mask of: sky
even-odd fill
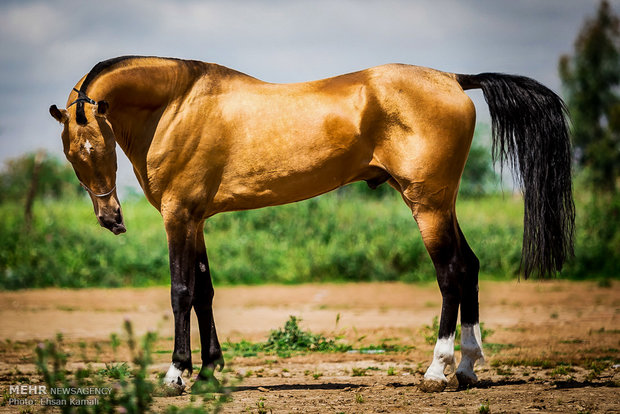
[[[51,103],[63,108],[72,86],[98,62],[121,55],[151,55],[194,59],[222,64],[266,81],[282,83],[314,80],[393,62],[413,64],[457,73],[503,72],[533,77],[561,94],[561,85],[557,71],[558,58],[563,54],[572,53],[574,41],[586,17],[594,17],[599,0],[435,0],[431,1],[393,0],[249,0],[209,1],[187,0],[107,0],[103,1],[69,0],[3,0],[0,4],[0,162],[41,148],[62,157],[61,126],[47,113]],[[137,185],[129,164],[119,148],[118,188]],[[480,92],[471,91],[480,122],[489,121],[488,111]],[[610,2],[616,13],[620,12],[620,0]]]

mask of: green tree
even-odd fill
[[[596,17],[587,19],[575,42],[573,55],[565,55],[560,58],[559,69],[572,121],[572,132],[577,164],[585,169],[588,175],[588,179],[597,189],[609,192],[616,192],[620,172],[620,98],[618,94],[620,83],[620,20],[613,12],[608,2],[604,0],[600,4]]]
[[[64,196],[74,196],[82,192],[72,169],[67,163],[62,162],[56,157],[47,154],[39,159],[38,177],[36,185],[36,197],[60,198]],[[22,156],[5,161],[5,168],[0,173],[0,203],[10,200],[17,201],[23,201],[32,185],[36,156],[33,152]]]

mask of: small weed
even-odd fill
[[[290,316],[283,328],[272,330],[266,342],[261,342],[255,343],[244,340],[237,342],[233,342],[227,341],[222,344],[222,351],[230,353],[234,356],[241,356],[245,357],[258,356],[258,353],[276,354],[280,357],[285,358],[289,357],[295,352],[307,352],[311,351],[326,352],[345,352],[351,349],[351,346],[339,343],[334,339],[329,339],[320,334],[315,334],[309,331],[303,331],[299,325],[300,319],[294,316]]]
[[[562,365],[557,365],[551,372],[551,376],[556,377],[554,376],[564,375],[568,375],[570,372],[574,372],[574,370],[570,365],[566,365],[560,364]]]
[[[355,402],[359,404],[365,403],[364,402],[364,398],[362,394],[360,393],[356,393],[355,396]]]
[[[11,395],[8,390],[5,390],[3,393],[3,395],[2,402],[0,402],[0,406],[6,406],[8,402],[9,398],[11,398]]]
[[[313,379],[317,380],[318,379],[322,376],[323,376],[323,373],[316,371],[312,374],[313,378]]]
[[[478,411],[479,414],[490,414],[490,406],[488,400],[487,400],[483,403],[482,402],[479,408]]]
[[[367,370],[364,368],[354,368],[356,367],[352,368],[352,376],[365,376]]]
[[[122,379],[128,377],[130,374],[130,369],[129,365],[125,362],[121,363],[116,363],[105,364],[105,368],[98,371],[97,373],[102,376],[114,379]]]
[[[513,374],[512,370],[509,368],[496,367],[496,371],[498,375],[507,376],[512,376]]]
[[[120,340],[117,334],[116,333],[112,333],[111,335],[110,333],[110,344],[112,348],[113,353],[116,354],[116,351],[120,345]]]
[[[559,315],[558,314],[557,312],[554,312],[550,314],[550,318],[555,319],[557,319]]]
[[[258,410],[257,410],[259,414],[267,414],[267,409],[265,406],[264,397],[263,399],[262,396],[256,404]],[[269,411],[271,411],[270,409]]]
[[[389,366],[387,370],[387,374],[388,376],[392,376],[396,375],[395,370],[396,369],[392,366]]]

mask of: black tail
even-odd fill
[[[525,207],[522,264],[526,279],[532,272],[544,277],[561,270],[564,263],[573,253],[573,241],[575,212],[572,196],[571,163],[572,158],[565,105],[561,98],[545,86],[530,78],[496,73],[483,73],[476,75],[456,75],[463,89],[481,88],[490,111],[492,121],[493,159],[502,163],[508,161],[523,191]]]

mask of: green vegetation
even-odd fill
[[[566,98],[572,120],[572,134],[578,166],[586,170],[587,181],[599,191],[614,192],[618,190],[620,171],[620,18],[615,14],[607,1],[602,1],[595,17],[586,20],[575,42],[573,55],[565,55],[560,58],[559,68]]]
[[[369,281],[398,280],[410,282],[435,280],[435,272],[410,212],[394,190],[380,199],[368,198],[346,188],[315,199],[279,207],[217,215],[207,221],[205,232],[213,278],[216,284],[297,283],[331,281]],[[0,289],[14,289],[53,286],[65,287],[115,286],[149,286],[169,283],[167,241],[159,213],[143,199],[131,198],[122,202],[128,233],[116,237],[99,226],[86,197],[58,200],[39,200],[34,203],[32,224],[29,232],[25,230],[22,204],[8,201],[0,205]],[[515,276],[519,266],[522,213],[522,201],[508,197],[495,196],[482,199],[463,200],[458,207],[463,229],[481,260],[483,274],[506,278]]]
[[[109,376],[104,372],[95,374],[90,366],[78,369],[70,376],[66,368],[68,354],[63,351],[63,343],[62,338],[59,334],[55,340],[39,344],[36,349],[36,366],[49,390],[50,398],[67,401],[60,408],[61,413],[69,413],[112,412],[117,407],[123,407],[123,412],[132,413],[141,413],[146,411],[153,401],[152,394],[155,385],[147,379],[147,367],[152,363],[150,352],[157,335],[149,333],[144,337],[140,347],[136,342],[132,330],[131,324],[127,321],[125,328],[128,338],[128,344],[135,367],[129,375],[120,375],[115,385],[107,382]],[[90,399],[88,395],[81,394],[71,395],[61,391],[67,388],[85,388],[88,387],[110,388],[110,393],[98,395],[97,404],[91,406],[85,402],[80,404],[71,404],[69,400],[86,400]],[[62,390],[56,393],[56,389]]]
[[[216,284],[298,283],[336,281],[377,281],[396,280],[410,282],[435,280],[435,272],[410,212],[395,191],[379,199],[368,198],[346,188],[315,199],[279,207],[217,215],[206,222],[205,233],[213,277]],[[96,286],[106,287],[164,285],[169,283],[167,241],[159,213],[143,199],[131,198],[122,203],[129,232],[116,237],[99,226],[86,196],[72,199],[35,201],[33,209],[33,221],[29,232],[25,230],[22,204],[7,201],[0,206],[0,289],[15,289],[53,286],[74,288]],[[459,200],[457,207],[461,227],[481,262],[481,277],[516,278],[519,268],[522,232],[523,206],[520,198],[504,195]],[[578,217],[586,217],[577,224],[576,258],[568,263],[563,275],[570,278],[617,278],[620,274],[617,253],[620,249],[620,216],[605,216],[603,208],[583,214],[591,205],[589,198],[582,201],[578,198]],[[604,203],[620,206],[620,196],[600,201]],[[606,241],[599,235],[610,233]]]
[[[559,64],[559,70],[563,85],[563,90],[570,113],[577,171],[576,189],[575,194],[578,209],[577,216],[578,222],[575,247],[577,258],[570,265],[568,272],[571,277],[584,278],[599,274],[602,286],[609,283],[609,277],[617,278],[620,273],[620,262],[618,255],[620,251],[620,50],[620,18],[615,14],[608,1],[603,0],[600,4],[595,16],[586,20],[575,41],[573,54],[561,56]]]
[[[131,356],[131,367],[127,362],[106,364],[106,369],[94,370],[91,365],[71,371],[67,370],[67,362],[70,354],[64,351],[63,335],[57,335],[56,339],[40,343],[35,350],[35,364],[48,390],[50,399],[66,401],[66,405],[60,405],[60,413],[110,413],[114,412],[135,413],[150,412],[154,395],[165,395],[168,390],[164,387],[162,377],[157,381],[150,379],[148,373],[152,363],[152,350],[158,335],[150,331],[141,338],[134,337],[132,324],[128,321],[124,323],[125,338],[123,342],[117,339],[116,347],[123,345],[127,347]],[[173,406],[167,407],[166,412],[188,414],[193,413],[218,412],[224,402],[229,401],[230,389],[225,386],[228,378],[223,378],[222,383],[210,381],[200,390],[192,389],[191,404],[181,408]],[[65,393],[68,388],[77,389],[94,388],[105,389],[108,391],[94,395],[78,393]],[[93,402],[96,397],[96,404],[88,404],[89,401]],[[200,397],[203,401],[197,401],[196,397]]]
[[[226,353],[245,357],[256,356],[260,353],[272,354],[276,354],[281,357],[290,357],[293,353],[308,352],[345,352],[353,348],[349,345],[343,344],[338,342],[338,338],[334,339],[329,339],[322,335],[302,330],[299,325],[301,319],[291,315],[285,323],[284,327],[272,330],[266,342],[261,342],[255,343],[244,340],[237,342],[233,342],[227,341],[222,344],[222,350]]]

